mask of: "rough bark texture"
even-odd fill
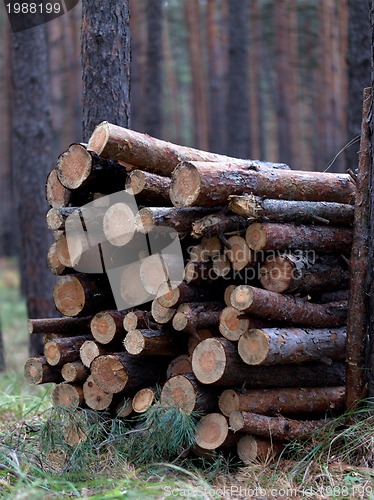
[[[231,305],[241,311],[245,312],[271,320],[283,321],[292,324],[307,326],[313,328],[322,328],[339,327],[344,325],[346,321],[346,304],[333,303],[327,304],[314,304],[292,296],[287,296],[247,285],[239,285],[231,294]]]
[[[195,333],[197,329],[201,329],[213,327],[217,327],[219,324],[219,318],[223,305],[218,302],[203,302],[199,303],[191,303],[181,304],[178,308],[173,320],[173,328],[177,331],[183,331],[191,334]]]
[[[293,222],[297,224],[328,224],[349,225],[353,223],[354,211],[354,207],[346,204],[321,201],[320,202],[265,199],[260,197],[251,195],[243,196],[236,196],[234,195],[229,197],[229,209],[234,212],[249,219],[269,221],[286,223]]]
[[[276,169],[266,169],[256,170],[254,162],[245,163],[239,168],[230,168],[230,162],[222,163],[195,161],[182,161],[173,172],[170,196],[172,202],[176,207],[226,205],[230,195],[242,195],[246,193],[271,198],[281,198],[298,201],[323,201],[353,204],[354,200],[354,184],[350,176],[346,174],[338,174],[296,171]],[[234,162],[233,166],[238,167]]]
[[[98,0],[84,0],[82,4],[82,39],[83,83],[83,140],[87,142],[96,125],[104,120],[108,120],[120,126],[128,127],[130,119],[130,103],[129,99],[130,83],[130,42],[129,19],[129,0],[116,2],[109,7]]]
[[[167,208],[145,207],[140,210],[136,218],[138,225],[138,230],[142,232],[147,233],[158,226],[166,226],[175,229],[182,238],[191,232],[194,221],[208,212],[208,210],[201,207],[180,209],[176,208]]]
[[[156,329],[156,324],[153,320],[151,313],[148,311],[141,311],[137,310],[135,311],[128,312],[125,316],[123,320],[123,325],[124,329],[128,332],[132,330],[141,329]]]
[[[248,221],[244,217],[232,215],[216,214],[211,214],[211,213],[204,218],[196,220],[193,224],[193,228],[192,237],[199,238],[205,236],[210,237],[222,234],[223,233],[239,231],[246,227],[248,225]]]
[[[346,328],[334,329],[312,329],[290,328],[274,328],[272,329],[253,329],[246,332],[240,337],[238,344],[238,352],[242,359],[249,365],[270,364],[297,363],[323,359],[344,360],[345,356]]]
[[[28,330],[29,334],[69,334],[69,336],[86,334],[90,333],[90,325],[91,317],[71,318],[58,318],[36,319],[30,319],[28,322]]]
[[[65,381],[70,383],[77,382],[83,382],[86,380],[89,373],[87,368],[83,364],[79,359],[78,361],[70,362],[63,365],[61,371],[61,375]]]
[[[48,54],[46,26],[42,25],[29,30],[17,32],[12,35],[12,76],[13,80],[12,147],[12,161],[15,183],[15,196],[18,209],[18,218],[20,226],[20,242],[21,252],[20,267],[25,287],[28,317],[48,317],[53,315],[53,305],[50,292],[53,285],[53,278],[45,264],[45,257],[51,242],[43,217],[46,211],[43,189],[46,175],[50,168],[50,146],[52,142],[52,134],[50,112]],[[41,337],[30,337],[30,355],[39,355],[42,348]],[[28,159],[37,163],[37,168],[33,167]],[[28,151],[26,159],[24,151]]]
[[[55,338],[47,342],[44,346],[44,355],[48,363],[52,366],[62,365],[68,362],[73,362],[79,358],[79,351],[84,342],[90,338],[87,336],[75,336],[77,337],[59,338]]]
[[[364,95],[362,129],[360,148],[360,152],[355,212],[354,235],[350,265],[350,293],[347,324],[347,352],[346,365],[347,383],[346,387],[347,407],[351,408],[366,396],[367,390],[365,376],[365,347],[368,331],[368,299],[366,286],[368,275],[368,261],[370,253],[369,232],[370,222],[370,203],[373,203],[372,192],[370,194],[370,174],[372,161],[370,147],[369,115],[372,111],[372,100],[371,89],[365,89]]]
[[[282,417],[272,417],[246,412],[233,412],[230,416],[230,427],[236,431],[244,432],[249,434],[266,438],[271,438],[282,441],[297,439],[306,439],[314,432],[327,424],[327,420],[303,421],[293,420]]]
[[[253,160],[241,160],[182,146],[159,140],[137,132],[116,126],[107,122],[102,122],[95,130],[89,141],[88,148],[103,157],[130,164],[152,173],[166,176],[170,176],[177,165],[182,161],[187,161],[192,160],[206,162],[219,162],[226,161],[229,168],[230,164],[236,165],[250,165],[256,168],[263,168],[288,169],[289,167],[283,164],[270,163]]]
[[[343,387],[298,388],[267,389],[257,390],[235,390],[229,389],[222,392],[219,399],[219,405],[220,411],[228,418],[233,411],[241,411],[252,412],[257,414],[274,415],[281,414],[285,416],[292,415],[312,413],[323,413],[329,410],[339,411],[344,409],[345,395],[345,388]]]

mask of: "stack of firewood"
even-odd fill
[[[24,376],[32,384],[57,383],[52,397],[55,405],[81,407],[107,411],[122,418],[146,411],[155,400],[156,392],[161,387],[160,400],[163,405],[176,405],[188,412],[198,411],[203,414],[196,431],[196,449],[210,451],[236,445],[240,459],[246,462],[282,449],[282,443],[292,438],[303,438],[326,423],[326,417],[344,409],[344,369],[349,263],[352,232],[355,185],[349,175],[290,170],[286,165],[235,159],[171,144],[103,122],[97,127],[87,145],[75,144],[59,157],[56,168],[48,176],[46,189],[50,210],[47,215],[47,223],[56,240],[48,252],[48,267],[58,277],[52,294],[57,308],[64,318],[30,320],[30,333],[45,335],[44,356],[27,360]],[[121,294],[125,302],[143,305],[118,312],[106,274],[82,274],[72,269],[84,256],[85,248],[78,236],[73,249],[65,234],[65,221],[73,212],[83,219],[88,209],[110,244],[122,250],[138,233],[149,234],[155,227],[166,226],[178,231],[184,256],[184,281],[179,284],[171,281],[173,262],[166,260],[162,267],[147,260],[124,270],[119,278]],[[135,214],[125,203],[107,206],[107,195],[125,189],[134,194],[140,209]]]

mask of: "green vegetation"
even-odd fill
[[[230,498],[241,497],[292,498],[357,498],[374,499],[374,444],[373,427],[374,415],[364,408],[336,420],[333,425],[321,430],[306,442],[290,443],[278,463],[257,462],[247,467],[240,466],[235,458],[227,454],[204,458],[185,458],[183,450],[192,444],[194,429],[199,415],[186,416],[176,408],[164,409],[157,403],[139,418],[135,426],[123,420],[112,420],[104,413],[99,414],[88,410],[74,411],[51,407],[50,399],[52,388],[47,386],[31,387],[23,381],[22,368],[27,355],[27,342],[25,306],[18,293],[18,279],[13,267],[8,265],[7,271],[0,273],[0,308],[6,353],[7,371],[0,375],[0,499],[18,499],[91,498],[95,499]],[[66,443],[68,434],[80,438],[70,446]]]

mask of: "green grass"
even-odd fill
[[[113,420],[86,410],[72,412],[51,406],[51,386],[32,387],[25,383],[22,372],[28,346],[25,305],[18,292],[18,278],[14,264],[0,262],[0,312],[5,344],[7,371],[0,375],[0,499],[28,499],[91,498],[95,499],[232,498],[238,497],[267,498],[301,498],[357,498],[374,499],[374,440],[373,431],[374,415],[364,408],[336,420],[333,425],[316,433],[308,441],[290,443],[278,463],[259,462],[242,468],[235,458],[221,454],[209,459],[186,459],[179,456],[182,447],[191,444],[197,415],[188,418],[176,410],[164,411],[157,405],[140,418],[135,428],[119,420]],[[84,434],[86,439],[72,448],[67,445],[65,439],[66,431],[73,425],[75,429]],[[151,427],[151,432],[143,431]]]

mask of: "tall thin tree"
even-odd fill
[[[99,0],[84,0],[82,4],[82,54],[83,76],[83,139],[87,141],[95,128],[99,123],[106,120],[117,125],[127,127],[130,123],[130,39],[129,16],[129,0],[113,0],[109,2],[103,2]]]
[[[51,297],[53,278],[48,269],[45,262],[50,237],[45,222],[45,215],[47,207],[44,197],[45,178],[51,167],[51,155],[52,133],[50,111],[48,49],[46,29],[44,24],[28,30],[12,34],[12,75],[13,87],[12,110],[12,159],[14,182],[20,229],[21,249],[21,271],[26,294],[28,314],[30,318],[47,317],[56,314]],[[30,355],[39,354],[42,348],[40,336],[31,336],[30,347]]]

